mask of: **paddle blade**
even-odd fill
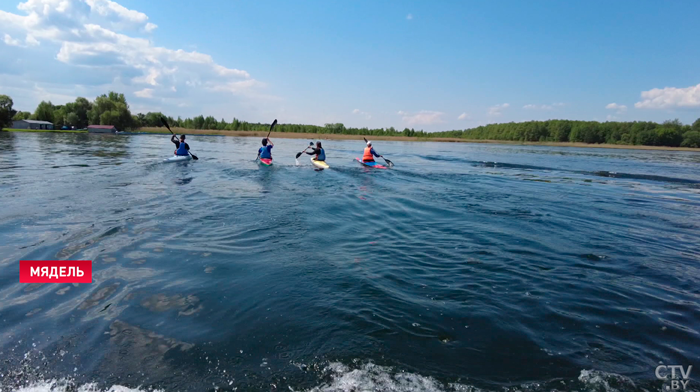
[[[198,160],[199,158],[193,154],[191,152],[190,154],[194,160]]]
[[[394,165],[393,162],[389,161],[391,160],[385,159],[384,159],[388,166],[389,165],[391,167],[395,166]]]
[[[296,154],[296,158],[294,159],[298,159],[302,154],[302,152],[300,152]]]
[[[272,124],[271,123],[270,129],[268,133],[267,138],[269,138],[270,134],[271,133],[273,128],[277,123],[277,119],[275,119]]]
[[[169,126],[168,122],[167,121],[164,117],[161,117],[160,119],[161,121],[171,133],[173,133]]]

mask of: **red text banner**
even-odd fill
[[[92,283],[92,261],[86,260],[46,260],[42,261],[36,260],[20,260],[20,283]]]

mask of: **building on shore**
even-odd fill
[[[12,129],[27,129],[48,130],[53,130],[54,128],[53,123],[45,121],[29,120],[18,120],[13,122]]]
[[[87,128],[89,133],[117,133],[119,132],[115,126],[111,125],[89,125]]]

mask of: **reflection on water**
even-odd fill
[[[189,143],[201,160],[162,164],[173,152],[168,137],[147,135],[31,134],[0,132],[0,341],[0,352],[6,359],[0,365],[0,389],[31,385],[46,391],[52,378],[63,379],[65,391],[96,382],[96,388],[149,386],[173,390],[231,389],[250,390],[394,390],[417,391],[466,390],[475,386],[489,390],[658,390],[653,370],[658,363],[700,363],[699,296],[700,190],[699,153],[433,143],[378,142],[377,148],[397,165],[392,170],[370,170],[352,161],[363,149],[363,142],[323,140],[332,169],[317,172],[308,160],[297,165],[294,157],[305,142],[281,139],[275,144],[273,167],[261,167],[254,161],[259,139],[193,136]],[[93,284],[19,285],[17,261],[25,259],[93,259]]]

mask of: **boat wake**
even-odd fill
[[[421,392],[512,392],[579,391],[602,392],[630,392],[660,390],[667,390],[666,385],[657,380],[644,380],[636,382],[626,376],[595,370],[581,370],[578,378],[568,379],[555,379],[544,381],[508,385],[466,378],[450,382],[419,374],[400,370],[393,367],[378,365],[371,361],[352,360],[350,365],[338,362],[313,363],[309,365],[291,362],[289,368],[294,371],[283,377],[277,376],[267,380],[254,377],[254,383],[249,379],[239,382],[232,378],[206,379],[206,390],[215,391],[275,391],[288,390],[294,392],[358,392],[362,391]],[[83,381],[81,376],[60,377],[56,378],[44,377],[37,372],[40,366],[34,367],[34,361],[23,361],[21,368],[5,373],[0,373],[0,391],[27,392],[148,392],[178,390],[202,390],[203,380],[191,380],[195,385],[148,386],[140,385],[114,384],[98,381]],[[685,392],[698,392],[692,385]]]

